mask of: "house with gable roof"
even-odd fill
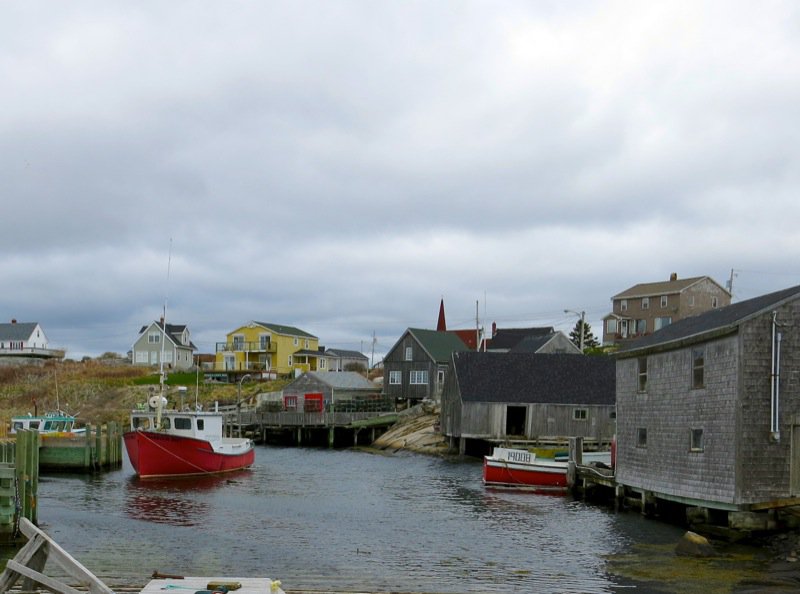
[[[625,341],[650,334],[681,319],[703,313],[710,310],[726,306],[731,303],[731,294],[710,277],[706,276],[679,279],[676,273],[672,273],[669,281],[640,283],[612,297],[612,311],[603,318],[603,345],[620,344]]]
[[[566,442],[569,437],[582,437],[599,445],[610,444],[615,431],[615,362],[609,357],[590,357],[567,354],[551,354],[491,352],[455,352],[452,356],[452,371],[446,379],[441,398],[441,431],[461,454],[487,454],[490,444],[520,441],[543,440],[549,442]]]
[[[325,355],[328,359],[328,370],[337,372],[354,371],[361,367],[366,372],[369,368],[369,359],[362,353],[358,351],[334,348],[332,349],[325,349]]]
[[[468,348],[455,332],[408,328],[383,359],[384,375],[384,393],[396,401],[406,401],[410,404],[425,399],[438,400],[447,375],[447,370],[453,353],[469,350]]]
[[[483,350],[487,352],[524,352],[545,354],[549,353],[582,354],[579,348],[562,332],[549,327],[511,328],[501,329],[492,323],[492,337],[484,341]]]
[[[228,372],[228,376],[255,371],[263,372],[278,376],[298,375],[308,371],[327,371],[327,363],[328,359],[320,348],[318,337],[296,327],[266,322],[252,321],[226,334],[226,341],[216,343],[215,372]]]
[[[18,322],[13,318],[10,323],[0,323],[0,357],[6,360],[27,361],[37,360],[41,361],[54,358],[64,358],[64,350],[50,348],[49,341],[40,324],[36,322]]]
[[[629,343],[616,354],[616,394],[618,417],[617,446],[617,481],[629,491],[640,495],[643,501],[671,501],[695,507],[728,511],[728,522],[734,522],[739,514],[800,504],[800,316],[800,285],[682,319],[652,334]]]
[[[164,324],[164,318],[141,327],[137,338],[131,350],[131,360],[134,366],[159,366],[163,352],[164,367],[183,370],[191,368],[194,363],[193,354],[197,347],[192,343],[188,326],[181,324]]]

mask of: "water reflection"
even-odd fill
[[[209,514],[214,510],[207,495],[200,498],[199,494],[225,488],[238,483],[249,474],[248,469],[224,475],[208,475],[175,479],[152,479],[142,480],[135,476],[129,478],[125,485],[124,506],[127,515],[134,519],[175,526],[191,527],[207,524]]]

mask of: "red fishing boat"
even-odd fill
[[[568,461],[537,457],[535,453],[524,450],[495,447],[492,454],[484,457],[483,480],[487,486],[510,487],[522,488],[546,492],[565,492],[567,488],[567,475]],[[610,463],[610,452],[599,452],[593,453],[583,452],[583,464],[595,462]]]
[[[155,397],[150,400],[158,400],[157,405],[147,410],[132,411],[130,428],[123,436],[127,452],[135,472],[141,478],[181,477],[225,473],[250,467],[254,461],[255,453],[252,440],[245,438],[223,438],[223,418],[221,413],[215,412],[160,410],[161,398]]]

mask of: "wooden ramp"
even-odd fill
[[[112,590],[70,555],[46,534],[27,519],[22,518],[19,525],[21,532],[29,539],[13,559],[8,560],[6,568],[0,575],[0,594],[6,594],[22,579],[21,591],[32,592],[43,589],[58,594],[115,594]],[[286,594],[280,587],[280,582],[266,578],[190,577],[159,574],[155,572],[151,581],[141,590],[141,594],[166,594],[166,591],[175,590],[174,594],[197,594],[201,592],[215,593],[208,590],[216,584],[236,584],[230,589],[231,594]],[[54,561],[76,584],[77,588],[66,584],[42,573],[48,560]]]
[[[13,559],[8,560],[6,568],[0,576],[0,593],[6,594],[20,579],[23,579],[22,589],[28,592],[40,587],[58,594],[83,594],[78,590],[42,573],[48,559],[52,559],[72,578],[81,586],[86,587],[91,594],[114,594],[113,591],[64,550],[59,545],[27,519],[21,517],[19,526],[22,533],[29,539]]]

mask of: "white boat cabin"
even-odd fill
[[[10,433],[14,434],[22,430],[36,430],[40,433],[68,433],[85,432],[85,428],[75,429],[76,418],[70,415],[52,414],[48,414],[41,416],[35,416],[31,415],[12,417]]]
[[[161,412],[160,430],[169,434],[207,440],[217,440],[222,439],[223,431],[223,419],[221,414],[212,412],[203,412],[166,410]],[[156,431],[157,412],[152,410],[146,411],[134,411],[131,416],[131,430]]]

